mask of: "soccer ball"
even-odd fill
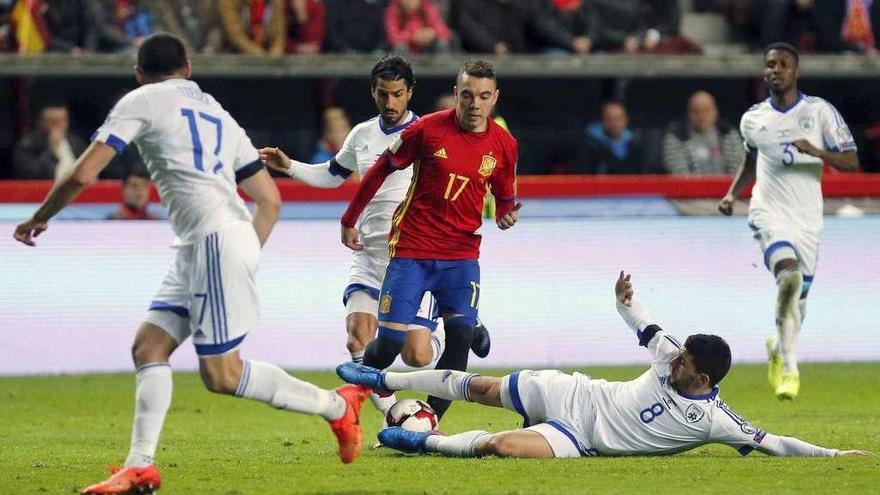
[[[387,426],[397,426],[410,431],[425,432],[436,430],[438,423],[438,419],[435,412],[428,404],[423,401],[414,399],[404,399],[397,402],[389,408],[385,416]]]

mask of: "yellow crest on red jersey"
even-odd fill
[[[379,313],[388,313],[391,307],[392,297],[389,295],[383,295],[380,300],[379,309]]]
[[[481,164],[480,165],[478,173],[483,177],[487,177],[492,174],[497,162],[495,158],[489,155],[483,155]]]

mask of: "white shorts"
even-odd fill
[[[350,272],[349,282],[344,291],[342,303],[346,306],[347,314],[358,313],[367,313],[378,316],[378,303],[380,290],[388,262],[387,257],[371,256],[363,251],[359,251],[354,254]],[[417,314],[414,326],[427,328],[434,331],[438,325],[439,311],[436,301],[430,292],[425,292]],[[351,296],[356,293],[361,292],[369,294],[369,298]]]
[[[255,276],[261,255],[261,246],[252,225],[246,222],[236,222],[223,230],[200,238],[191,244],[179,247],[176,257],[150,306],[145,320],[164,329],[179,343],[192,335],[197,354],[201,356],[222,354],[233,350],[239,346],[248,331],[256,324],[259,314],[259,305],[255,280]]]
[[[506,376],[502,379],[501,398],[503,406],[520,414],[524,419],[524,427],[541,435],[551,447],[556,457],[577,457],[598,455],[586,442],[585,428],[589,427],[592,422],[591,408],[581,403],[580,390],[590,378],[580,374],[569,375],[557,370],[545,370],[539,371],[523,370]]]
[[[803,295],[807,294],[816,270],[821,231],[814,231],[773,224],[760,224],[753,220],[748,223],[753,231],[753,236],[759,243],[764,259],[764,263],[768,270],[772,270],[771,261],[780,249],[791,249],[797,257],[799,268],[803,275]]]

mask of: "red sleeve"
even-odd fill
[[[364,208],[374,196],[388,176],[396,170],[391,161],[389,152],[384,152],[376,162],[367,172],[364,176],[360,184],[354,197],[343,215],[341,219],[341,224],[346,227],[353,228]]]
[[[385,30],[388,43],[393,47],[400,44],[405,44],[408,42],[400,28],[400,16],[402,15],[399,7],[397,3],[393,2],[386,8],[384,21],[385,23]]]
[[[518,156],[518,142],[512,138],[506,146],[505,161],[504,167],[493,174],[490,180],[491,188],[496,201],[496,220],[500,219],[510,211],[514,206],[516,202],[516,171]]]
[[[451,34],[446,24],[435,5],[429,1],[423,2],[423,7],[428,14],[428,18],[431,29],[434,29],[440,39],[447,43],[451,42]]]

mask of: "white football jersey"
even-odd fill
[[[168,212],[173,229],[177,237],[176,244],[188,244],[200,237],[220,230],[235,221],[252,221],[252,216],[237,192],[236,177],[247,177],[262,167],[257,151],[244,131],[213,97],[203,92],[195,82],[183,79],[170,79],[162,82],[143,85],[124,96],[112,109],[103,125],[96,132],[92,139],[108,144],[121,153],[128,144],[135,143]]]
[[[409,167],[395,172],[388,176],[373,198],[367,205],[361,215],[358,226],[360,234],[360,241],[371,255],[387,257],[388,235],[391,229],[391,221],[396,208],[405,197],[412,179],[413,169]],[[351,130],[335,158],[339,165],[351,171],[357,171],[362,177],[405,128],[419,119],[414,113],[410,112],[400,125],[388,128],[384,127],[381,118],[378,116],[357,125]]]
[[[586,391],[592,404],[592,428],[587,431],[586,443],[601,455],[668,454],[689,450],[707,443],[723,443],[738,449],[743,456],[760,447],[766,433],[755,428],[729,408],[718,396],[720,389],[716,386],[708,395],[690,396],[679,393],[669,382],[670,364],[681,353],[681,344],[654,324],[639,333],[640,342],[645,343],[653,356],[651,368],[635,380],[624,382],[612,382],[594,379],[589,381]]]
[[[790,143],[799,139],[807,139],[814,147],[836,152],[857,150],[852,134],[838,111],[828,101],[800,93],[796,102],[788,108],[777,107],[770,98],[751,107],[742,117],[740,128],[747,152],[757,152],[756,184],[753,189],[749,213],[750,220],[759,225],[782,224],[810,230],[821,230],[823,223],[823,209],[821,187],[822,159],[801,153]]]

